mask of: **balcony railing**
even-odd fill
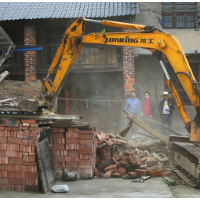
[[[117,67],[122,68],[122,61],[123,63],[122,56],[122,49],[123,48],[114,46],[98,45],[84,44],[84,45],[79,54],[76,60],[72,69],[90,68],[94,68]],[[37,51],[37,70],[44,70],[48,68],[51,64],[58,48],[60,46],[57,44],[51,44],[43,46],[43,51]]]

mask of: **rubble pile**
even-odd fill
[[[110,134],[106,134],[101,131],[97,136],[97,146],[96,144],[97,149],[95,175],[97,177],[105,178],[114,177],[128,178],[135,177],[147,176],[156,177],[165,176],[169,175],[171,171],[168,166],[168,158],[169,154],[165,147],[164,143],[159,143],[151,146],[141,148],[141,149],[131,147],[126,138],[124,138],[121,136],[117,136]],[[120,137],[120,139],[117,138]]]
[[[0,129],[0,190],[19,191],[26,191],[31,190],[38,191],[38,187],[39,175],[37,169],[37,164],[35,156],[35,147],[38,143],[40,135],[42,128],[38,128],[38,125],[35,120],[22,120],[18,122],[18,127],[6,127],[1,126]]]

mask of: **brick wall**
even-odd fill
[[[95,130],[91,127],[82,129],[77,127],[53,127],[50,136],[50,144],[52,144],[52,150],[53,160],[56,172],[57,178],[61,178],[64,172],[77,172],[80,178],[93,178],[93,172],[95,167],[96,153],[96,143]]]
[[[131,93],[129,92],[134,89],[135,81],[135,77],[134,60],[134,48],[132,47],[123,47],[123,67],[124,85],[124,94],[125,96]],[[129,32],[133,30],[127,29],[122,30],[125,32]]]
[[[36,80],[36,51],[26,51],[24,54],[25,59],[24,57],[25,73],[25,82],[30,82],[32,80]],[[28,47],[35,46],[36,46],[36,34],[35,27],[33,26],[25,26],[24,29],[24,46]]]
[[[39,141],[40,134],[41,128],[38,128],[38,125],[35,120],[16,120],[15,126],[13,127],[4,126],[0,126],[0,190],[19,191],[28,191],[30,190],[39,191],[38,182],[39,184],[39,175],[37,167],[37,163],[35,153],[35,145],[37,145]]]
[[[37,96],[41,90],[41,88],[42,84],[40,80],[32,82],[13,81],[11,81],[13,80],[5,80],[0,83],[0,98],[1,100],[4,99],[17,97],[18,99],[14,101],[20,102],[18,101],[20,101],[24,99],[28,99]]]

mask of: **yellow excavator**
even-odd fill
[[[166,83],[182,118],[186,128],[190,135],[190,137],[184,137],[170,136],[168,144],[169,150],[174,152],[174,161],[176,169],[176,173],[189,184],[194,187],[200,187],[200,150],[199,146],[200,138],[200,94],[198,84],[194,76],[183,50],[177,39],[173,36],[153,26],[149,26],[126,23],[103,20],[96,20],[86,19],[81,17],[72,23],[65,32],[63,36],[62,42],[58,49],[53,61],[49,69],[47,77],[43,81],[42,90],[35,100],[24,100],[18,104],[26,110],[36,111],[40,108],[52,108],[55,104],[55,102],[72,67],[84,43],[109,45],[124,46],[138,47],[149,50],[153,55],[157,57],[160,63],[166,77]],[[172,79],[175,75],[177,76],[189,98],[197,113],[194,119],[191,120],[173,84]],[[85,22],[91,22],[109,26],[130,29],[135,30],[131,32],[123,32],[95,33],[85,34]],[[162,61],[162,57],[166,57],[173,68],[175,73],[170,77]],[[54,70],[59,60],[60,61],[54,81],[51,83],[50,76]]]

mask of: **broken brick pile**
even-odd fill
[[[156,149],[156,153],[150,152],[150,150],[131,149],[126,140],[118,140],[117,137],[111,134],[106,134],[101,131],[97,136],[97,150],[96,161],[95,176],[104,178],[115,177],[119,178],[120,177],[139,177],[144,176],[159,177],[170,174],[167,172],[163,172],[164,164],[167,166],[168,159],[165,153],[162,153],[160,149]]]
[[[39,140],[41,130],[35,120],[22,120],[18,122],[18,127],[5,127],[1,126],[0,129],[0,190],[17,191],[26,191],[31,190],[38,191],[38,187],[39,175],[37,169],[37,164],[35,154],[35,145],[37,145]]]
[[[95,137],[95,132],[94,128],[80,129],[77,127],[70,128],[68,127],[52,127],[52,133],[50,133],[50,144],[52,144],[52,152],[53,160],[56,172],[57,178],[61,178],[64,172],[76,172],[79,174],[79,178],[92,178],[94,170],[95,164],[96,149],[95,144],[96,144]]]

